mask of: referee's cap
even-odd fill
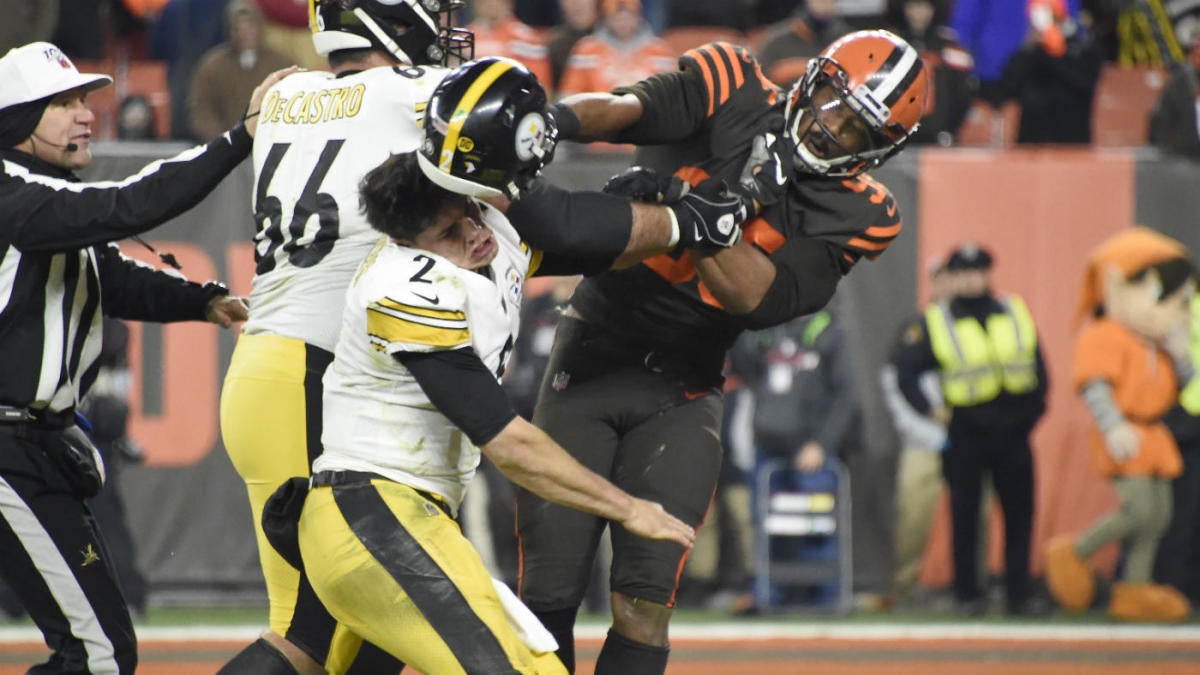
[[[34,42],[8,51],[0,60],[0,110],[21,104],[44,99],[82,86],[89,92],[112,84],[112,77],[100,74],[80,73],[68,57],[55,45],[45,42]]]
[[[991,268],[993,264],[993,257],[988,250],[973,242],[967,242],[960,245],[951,252],[946,261],[945,268],[952,271],[967,270],[986,270]]]

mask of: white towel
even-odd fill
[[[506,584],[492,577],[492,581],[498,595],[507,620],[523,643],[527,646],[536,654],[555,652],[558,648],[558,643],[550,632],[542,625],[540,621],[532,612],[509,588]]]

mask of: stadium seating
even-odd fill
[[[148,100],[154,112],[156,139],[169,138],[170,118],[170,98],[168,93],[165,62],[147,59],[119,60],[74,60],[76,67],[82,72],[104,73],[113,77],[114,85],[89,94],[88,102],[97,117],[94,133],[98,139],[109,140],[116,139],[119,105],[126,96],[140,95]]]
[[[1093,145],[1105,147],[1137,147],[1146,145],[1148,139],[1149,117],[1166,81],[1166,75],[1161,68],[1121,66],[1114,64],[1106,64],[1101,73],[1093,103]]]
[[[1020,117],[1020,106],[1014,102],[1006,103],[998,109],[980,100],[976,100],[959,130],[957,141],[959,146],[970,147],[1004,148],[1010,147],[1015,143]]]
[[[662,39],[678,54],[682,54],[688,50],[710,42],[723,41],[741,45],[746,44],[746,36],[740,31],[734,29],[708,26],[677,26],[666,29],[662,35]]]

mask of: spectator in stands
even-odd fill
[[[59,8],[59,0],[8,0],[0,4],[4,10],[5,21],[0,22],[0,54],[5,54],[11,49],[35,41],[49,41],[58,22]]]
[[[828,308],[765,330],[744,333],[730,352],[731,370],[742,377],[753,400],[753,433],[756,450],[756,466],[752,492],[760,485],[759,473],[772,461],[782,461],[784,469],[773,477],[772,485],[783,489],[808,491],[812,485],[827,485],[830,490],[836,481],[831,460],[843,459],[859,446],[859,406],[853,379],[852,365],[843,330]],[[826,584],[795,589],[770,588],[771,604],[832,603],[837,599],[837,585]],[[810,560],[837,560],[836,539],[824,537],[821,541],[789,542],[801,544],[794,550],[772,552]]]
[[[1005,98],[1000,88],[1000,83],[1005,67],[1027,38],[1030,27],[1024,0],[955,0],[949,22],[961,42],[974,56],[976,72],[980,82],[979,97],[994,106],[999,106]],[[1070,0],[1068,4],[1068,14],[1073,17],[1078,15],[1080,0]]]
[[[193,77],[187,102],[191,128],[200,140],[208,141],[223,133],[245,114],[246,106],[255,87],[270,73],[293,64],[285,56],[263,45],[263,15],[254,0],[233,0],[227,7],[228,40],[212,48],[203,55]]]
[[[551,76],[551,91],[558,91],[562,76],[565,70],[573,48],[580,39],[592,33],[598,18],[597,0],[559,0],[559,5],[564,22],[548,31],[546,44]]]
[[[773,82],[785,86],[803,76],[807,62],[835,40],[851,31],[851,26],[836,14],[836,0],[805,0],[790,17],[769,27],[763,39],[761,52],[758,56],[765,75]]]
[[[641,14],[640,0],[602,0],[601,9],[602,19],[593,34],[580,40],[573,50],[560,84],[559,95],[563,97],[586,92],[609,91],[618,86],[633,84],[658,72],[667,72],[675,69],[677,56],[664,41],[657,37]]]
[[[1200,158],[1200,125],[1198,121],[1198,109],[1200,105],[1200,32],[1193,43],[1186,61],[1174,68],[1151,115],[1150,124],[1150,143],[1164,151],[1194,158]]]
[[[1092,117],[1093,101],[1102,63],[1100,54],[1087,31],[1068,14],[1066,0],[1029,0],[1030,29],[1026,41],[1010,60],[1004,70],[1001,86],[1005,98],[1016,99],[1021,105],[1021,118],[1017,138],[1017,144],[1090,144],[1092,139]]]
[[[103,59],[106,54],[108,36],[106,31],[98,28],[105,26],[101,8],[109,3],[105,0],[58,0],[57,23],[52,33],[50,41],[59,47],[66,54],[75,59],[98,60]],[[25,42],[34,39],[30,37]]]
[[[974,60],[970,53],[959,42],[953,30],[943,24],[934,0],[901,0],[893,5],[891,30],[916,48],[925,64],[932,87],[931,105],[921,120],[921,124],[911,142],[947,146],[953,145],[959,128],[965,119],[977,90],[978,82],[974,72]]]
[[[170,0],[151,26],[149,34],[149,56],[166,61],[168,89],[171,106],[170,136],[176,139],[193,139],[197,137],[190,128],[188,98],[193,74],[203,54],[225,40],[224,15],[225,3],[211,0]]]
[[[666,27],[671,28],[678,27],[711,26],[747,31],[758,23],[755,19],[755,0],[666,0],[667,11]]]
[[[514,0],[475,0],[472,5],[473,20],[466,28],[475,34],[475,57],[500,56],[512,58],[522,63],[543,83],[552,83],[550,67],[546,47],[540,35],[532,28],[518,19],[513,12]]]
[[[325,58],[315,51],[312,40],[312,30],[309,25],[309,15],[308,0],[256,0],[264,15],[263,34],[263,41],[266,46],[281,54],[299,66],[312,70],[328,70],[328,64]]]

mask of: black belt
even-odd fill
[[[342,470],[323,470],[312,475],[310,481],[310,487],[341,486],[364,484],[376,479],[386,480],[392,482],[397,482],[390,478],[373,472]],[[440,497],[430,492],[406,485],[408,487],[427,500],[432,502],[447,515],[453,518],[453,514],[448,504]]]
[[[30,439],[46,433],[60,431],[74,425],[76,421],[74,410],[62,412],[56,412],[4,405],[0,405],[0,433],[6,433],[22,438]]]

